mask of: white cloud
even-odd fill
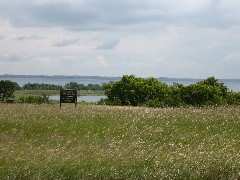
[[[103,56],[99,56],[97,57],[96,58],[97,64],[104,66],[107,66],[108,64],[107,65],[106,60]]]
[[[105,41],[101,44],[97,46],[97,49],[113,49],[118,45],[119,41],[120,40],[108,40],[106,41]]]
[[[223,62],[230,63],[230,64],[234,64],[235,66],[235,64],[240,66],[240,51],[235,51],[237,52],[233,52],[229,54],[223,58]]]
[[[11,63],[16,62],[26,61],[27,56],[21,55],[22,54],[12,53],[3,53],[5,54],[0,54],[0,61],[3,62]]]
[[[77,38],[71,38],[69,39],[58,39],[53,41],[52,46],[57,47],[62,47],[71,45],[75,44],[79,42],[79,39]]]
[[[240,4],[238,0],[167,0],[124,0],[120,1],[104,0],[38,0],[34,1],[28,0],[0,0],[0,27],[1,31],[0,38],[0,51],[1,73],[10,73],[9,62],[14,69],[14,73],[18,74],[25,71],[19,69],[20,65],[26,72],[33,73],[33,69],[40,68],[36,72],[42,72],[46,74],[65,74],[104,75],[119,76],[125,74],[134,74],[142,76],[174,76],[203,78],[216,74],[223,78],[233,77],[232,67],[239,67],[240,27]],[[236,71],[233,76],[240,77],[240,72]]]
[[[19,40],[21,41],[22,40],[33,40],[40,39],[44,38],[40,36],[35,34],[31,34],[33,35],[26,35],[18,36],[14,39]]]
[[[53,60],[48,57],[34,57],[36,58],[32,58],[33,61],[37,63],[44,63],[45,64],[52,63]]]
[[[118,28],[124,26],[144,24],[150,22],[159,23],[163,25],[167,25],[173,22],[186,22],[190,21],[194,23],[193,17],[198,18],[198,24],[213,23],[213,19],[217,19],[216,23],[221,22],[221,18],[224,18],[221,13],[226,11],[222,8],[216,9],[215,0],[193,0],[195,1],[187,0],[156,0],[144,1],[135,0],[113,1],[109,0],[101,1],[96,0],[86,1],[42,1],[20,1],[8,0],[10,1],[5,1],[0,17],[8,19],[13,25],[21,27],[29,26],[38,27],[55,27],[60,26],[67,29],[74,30],[89,30],[93,31],[98,30],[109,30]],[[231,0],[231,2],[227,4],[221,1],[223,7],[229,7],[229,9],[237,5],[236,1]],[[10,12],[15,10],[15,13]]]
[[[158,9],[164,9],[165,13],[175,15],[176,15],[195,14],[204,9],[209,7],[210,6],[212,1],[210,0],[196,0],[192,1],[186,0],[167,0],[169,1],[161,0],[153,0],[149,2],[152,2],[154,6],[155,5],[156,5]]]

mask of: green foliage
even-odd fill
[[[116,105],[128,105],[135,106],[144,105],[149,102],[153,101],[157,99],[161,102],[167,97],[168,93],[168,87],[165,83],[161,83],[156,80],[158,79],[150,78],[146,79],[142,78],[138,78],[133,75],[127,76],[129,75],[124,75],[121,81],[114,82],[108,83],[110,84],[105,85],[105,94],[108,98],[108,100],[111,104]]]
[[[107,97],[107,99],[101,101],[102,104],[117,105],[121,105],[125,106],[129,105],[134,106],[162,107],[168,107],[191,106],[200,106],[223,105],[236,105],[240,104],[240,97],[239,93],[229,92],[227,87],[223,83],[219,83],[218,80],[213,77],[208,78],[195,84],[184,86],[180,84],[173,84],[173,86],[168,86],[164,83],[158,81],[157,79],[151,78],[143,79],[145,78],[138,78],[133,75],[130,76],[126,75],[119,81],[115,82],[111,82],[105,85],[105,94]]]
[[[13,98],[14,96],[13,94],[16,89],[20,87],[19,86],[16,82],[13,82],[9,80],[1,80],[0,83],[0,99],[3,103],[5,99]]]
[[[33,96],[31,95],[26,97],[22,97],[19,99],[19,103],[25,103],[32,104],[36,104],[49,103],[50,101],[49,102],[49,97],[44,94],[41,96]]]
[[[240,105],[240,92],[237,93],[233,92],[228,92],[226,98],[227,104],[232,105]]]
[[[94,84],[90,84],[86,85],[82,84],[78,84],[77,82],[69,82],[71,83],[67,83],[64,87],[66,89],[73,89],[82,90],[86,90],[90,91],[88,90],[97,91],[102,90],[104,89],[104,85]]]
[[[95,91],[99,91],[104,89],[104,85],[94,84],[90,84],[86,85],[82,84],[78,84],[77,82],[71,82],[64,85],[65,86],[51,84],[47,84],[41,83],[42,84],[36,83],[30,83],[23,85],[22,89],[25,90],[59,90],[63,88],[68,89],[86,90],[88,91],[90,90]],[[19,86],[18,89],[21,89]]]
[[[78,89],[78,85],[77,82],[69,82],[71,83],[67,83],[64,87],[66,89]]]
[[[191,85],[185,87],[181,86],[181,97],[184,103],[188,105],[199,106],[219,105],[224,105],[228,104],[227,97],[228,93],[228,88],[222,83],[218,83],[218,79],[217,81],[214,77],[210,77],[205,80],[199,82],[195,84],[191,84]]]
[[[43,84],[35,83],[30,83],[23,85],[23,88],[21,89],[26,90],[58,90],[62,88],[62,86],[58,85],[51,84],[47,84],[41,83]]]

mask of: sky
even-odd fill
[[[206,78],[212,76],[219,78],[240,78],[240,0],[123,0],[119,1],[113,0],[0,0],[0,74],[43,75],[84,75],[110,76],[135,75],[139,77],[165,77],[188,78]]]

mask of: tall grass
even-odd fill
[[[89,105],[78,105],[76,109],[72,104],[64,104],[61,110],[57,105],[0,104],[0,179],[240,179],[240,107],[196,108],[170,108],[158,109],[138,107],[116,107]]]
[[[60,94],[60,90],[16,90],[14,93],[16,99],[19,99],[21,97],[25,97],[30,95],[35,96],[40,96],[44,94],[48,96],[54,95],[58,95]],[[91,95],[104,95],[104,91],[98,90],[100,91],[94,91],[80,90],[82,91],[78,91],[78,95],[80,96]]]

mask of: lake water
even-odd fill
[[[91,102],[97,102],[101,100],[102,98],[106,98],[106,96],[79,96],[77,99],[78,102],[82,101]],[[55,100],[59,101],[60,100],[60,96],[56,95],[54,96],[49,96],[50,101],[51,100]]]
[[[40,83],[50,84],[61,85],[63,86],[68,83],[73,82],[77,82],[78,84],[82,84],[86,85],[91,84],[98,84],[107,83],[111,81],[107,79],[92,79],[88,78],[84,79],[78,79],[72,78],[74,79],[62,78],[0,78],[0,80],[10,80],[14,82],[18,83],[19,86],[23,86],[24,84],[31,83],[37,83],[42,84]]]
[[[84,78],[79,79],[75,78],[74,79],[66,78],[0,78],[0,80],[10,80],[14,82],[16,82],[21,86],[28,83],[40,83],[60,85],[64,85],[70,82],[76,82],[79,84],[85,84],[83,85],[92,84],[101,84],[110,82],[112,80],[105,78],[107,79],[98,79],[90,78],[82,79]],[[219,82],[223,82],[229,89],[236,92],[240,91],[240,80],[219,80]],[[176,79],[172,80],[164,80],[160,82],[165,82],[166,84],[171,85],[175,82],[176,83],[182,84],[186,86],[187,85],[195,83],[199,81],[199,80],[192,79],[188,80],[182,79]]]

